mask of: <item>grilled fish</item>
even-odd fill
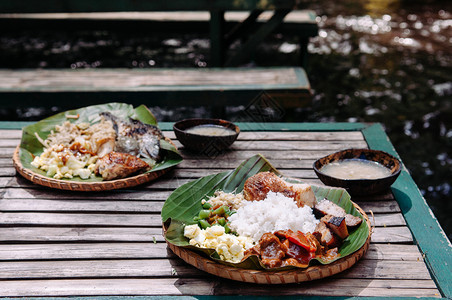
[[[139,157],[150,158],[156,161],[161,160],[160,149],[160,140],[164,138],[163,134],[158,127],[151,125],[142,123],[141,121],[129,118],[128,120],[122,119],[115,116],[108,112],[99,113],[100,115],[113,123],[113,127],[116,133],[115,152],[127,153]]]

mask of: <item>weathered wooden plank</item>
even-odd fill
[[[137,20],[186,21],[209,21],[210,15],[208,11],[182,11],[146,12],[135,12],[110,12],[88,13],[71,13],[67,12],[63,13],[52,13],[32,14],[34,13],[24,14],[20,13],[14,14],[0,14],[0,17],[5,18],[20,18],[43,19],[74,19],[78,20],[83,19],[106,20]],[[308,22],[315,23],[310,14],[315,12],[308,10],[302,10],[300,11],[293,11],[285,18],[296,22]],[[229,21],[241,21],[248,17],[249,12],[245,11],[229,11],[225,13],[225,19]],[[271,16],[271,11],[267,11],[260,14],[258,20],[268,20]]]
[[[400,209],[397,202],[394,200],[390,201],[382,201],[364,202],[360,201],[356,203],[367,213],[369,218],[371,218],[370,211],[374,213],[400,213]]]
[[[131,199],[119,200],[114,201],[110,200],[95,201],[82,199],[72,200],[48,199],[42,199],[37,198],[33,199],[0,199],[0,210],[4,212],[26,211],[33,212],[42,212],[46,211],[59,212],[160,212],[163,205],[163,201],[136,201]],[[400,212],[396,201],[382,201],[380,202],[373,202],[359,203],[359,206],[368,213],[371,211],[374,213],[393,213]]]
[[[292,140],[303,141],[364,141],[364,137],[360,131],[326,132],[287,132],[265,131],[242,131],[239,135],[238,140],[258,140],[262,141],[266,140],[279,141],[290,141]],[[240,128],[243,130],[247,130],[246,126],[245,128]]]
[[[191,179],[193,180],[205,176],[222,172],[234,170],[236,166],[233,168],[228,168],[220,169],[217,164],[217,168],[207,169],[186,168],[182,169],[181,168],[177,168],[172,171],[165,177],[168,178],[168,176],[173,176],[176,178]],[[313,170],[309,169],[288,169],[280,168],[279,171],[285,176],[303,179],[313,179],[317,180],[318,178]],[[0,168],[0,177],[11,177],[16,175],[16,170],[11,167]]]
[[[401,213],[392,213],[390,214],[376,214],[374,215],[375,219],[375,226],[383,227],[394,226],[401,226],[406,225],[406,223]],[[371,223],[374,224],[372,219]]]
[[[24,189],[6,188],[2,198],[7,199],[61,199],[59,200],[70,199],[78,200],[83,199],[87,200],[92,199],[117,200],[121,199],[138,200],[166,200],[171,193],[171,191],[152,191],[152,192],[140,190],[121,190],[104,192],[94,193],[75,192],[71,191],[65,191],[54,189]]]
[[[365,297],[379,296],[386,297],[396,297],[400,296],[411,297],[441,297],[432,280],[390,280],[368,279],[357,280],[341,279],[326,279],[299,284],[283,285],[258,285],[224,280],[214,277],[206,279],[165,278],[147,279],[140,278],[128,279],[79,279],[47,280],[21,280],[1,281],[0,288],[0,296],[34,296],[38,295],[49,296],[69,296],[122,295],[126,296],[143,295],[155,295],[159,296],[170,295],[176,296],[189,295],[216,295],[227,294],[232,296],[236,295],[277,296],[303,295],[308,296],[322,296],[326,294],[330,296],[350,296],[357,295]]]
[[[1,147],[0,150],[0,157],[8,158],[12,158],[14,151],[17,146],[19,144],[15,144],[17,145],[13,147]]]
[[[363,259],[386,260],[414,261],[423,261],[422,255],[419,251],[418,247],[414,245],[408,245],[386,244],[374,244],[372,243],[369,248]]]
[[[53,280],[28,280],[22,281],[18,280],[6,281],[0,281],[0,296],[34,296],[38,295],[45,296],[90,296],[103,295],[118,296],[116,295],[133,296],[139,295],[177,296],[198,294],[201,295],[212,295],[216,281],[212,279],[201,280],[197,279],[164,278],[142,279],[138,278],[130,279],[117,279],[111,278],[107,280],[97,279]]]
[[[0,262],[0,267],[2,271],[0,274],[0,279],[30,279],[59,278],[108,277],[164,277],[175,276],[175,270],[178,276],[182,277],[205,276],[205,273],[187,264],[179,259],[141,259],[137,260],[133,259],[123,260],[112,260],[40,261],[22,261]],[[431,278],[427,269],[423,262],[410,261],[390,261],[368,260],[361,260],[352,267],[337,276],[343,278],[376,279],[397,279],[401,278],[408,279],[427,280]]]
[[[81,213],[37,212],[5,212],[0,215],[0,224],[9,225],[60,225],[103,226],[121,226],[125,227],[136,226],[161,226],[160,210],[156,211],[136,214],[128,213],[116,213],[115,211],[111,213]],[[384,227],[389,226],[401,226],[406,224],[401,214],[375,214],[375,225]]]
[[[16,171],[15,168],[11,167],[3,167],[5,168],[0,168],[0,177],[11,177],[16,175]]]
[[[0,188],[11,187],[12,187],[11,180],[11,178],[9,177],[0,177]],[[14,178],[16,177],[11,177]]]
[[[329,153],[349,148],[367,148],[366,142],[362,140],[346,141],[323,141],[305,140],[307,141],[293,140],[282,141],[266,140],[262,141],[258,140],[238,140],[229,148],[232,150],[242,150],[246,151],[255,150],[274,150],[278,152],[283,151],[293,151],[308,150],[315,151],[319,150]],[[12,155],[18,144],[17,140],[3,140],[0,154],[4,157],[8,155]],[[183,148],[183,145],[178,140],[174,140],[175,145],[179,148]]]
[[[173,173],[169,174],[152,181],[134,188],[134,190],[140,190],[144,189],[151,190],[173,190],[186,183],[193,180],[189,178],[179,178],[175,177]],[[31,188],[34,189],[49,190],[49,189],[36,184],[18,175],[13,177],[0,177],[0,188],[6,187],[11,188],[23,188],[27,189]]]
[[[109,243],[75,243],[53,244],[15,244],[11,245],[0,244],[0,261],[11,260],[50,260],[73,259],[114,259],[161,258],[176,257],[164,242],[156,243],[151,242],[139,243]]]
[[[0,167],[13,167],[13,163],[12,158],[0,158]]]
[[[399,226],[397,227],[376,227],[373,231],[371,238],[371,243],[413,243],[413,238],[410,231],[408,227],[404,226]]]
[[[204,272],[193,267],[178,259],[154,259],[150,260],[144,259],[138,260],[94,260],[72,261],[31,261],[9,262],[0,262],[0,268],[3,270],[0,273],[0,279],[23,279],[27,278],[32,279],[57,278],[61,279],[66,278],[101,277],[174,277],[178,276],[187,277],[194,277],[205,276]]]
[[[357,283],[358,280],[338,279],[336,278],[329,280],[324,279],[311,282],[302,283],[301,285],[289,285],[287,289],[285,285],[276,285],[271,287],[271,290],[260,290],[267,296],[281,297],[297,295],[310,296],[316,296],[322,298],[326,295],[330,296],[349,297],[357,296],[362,297],[373,297],[377,296],[384,297],[440,297],[439,291],[433,287],[426,289],[416,285],[416,281],[405,281],[405,284],[415,285],[411,287],[404,287],[398,288],[396,283],[392,284],[390,280],[368,280],[364,279]],[[242,283],[228,282],[221,282],[216,288],[216,293],[226,295],[234,295],[238,294],[248,296],[260,294],[252,288]],[[425,281],[425,284],[429,285],[431,284]],[[297,287],[297,291],[291,289]],[[387,283],[386,287],[383,283]],[[370,286],[377,286],[375,288]]]
[[[2,129],[0,129],[0,136],[2,137],[2,141],[5,139],[14,139],[18,142],[20,142],[20,139],[22,135],[22,131],[20,130]]]
[[[69,201],[56,199],[52,200],[44,199],[0,199],[0,211],[5,212],[118,212],[136,212],[140,213],[145,212],[160,212],[163,206],[163,201],[110,201],[74,200]]]
[[[146,226],[161,226],[161,219],[160,214],[112,214],[84,213],[80,214],[72,213],[46,213],[25,212],[21,213],[2,213],[0,216],[0,224],[7,225],[68,225],[91,226],[119,226],[123,227]]]
[[[0,232],[2,241],[11,243],[20,242],[93,242],[152,242],[156,241],[160,242],[164,241],[161,228],[125,227],[120,228],[116,227],[78,227],[74,226],[68,227],[37,227],[3,227]]]
[[[154,181],[142,185],[131,190],[127,190],[127,192],[148,190],[149,195],[153,195],[156,191],[163,190],[167,190],[171,191],[186,183],[199,178],[199,177],[224,171],[226,170],[215,169],[211,172],[205,171],[200,171],[196,169],[177,169],[177,170]],[[376,213],[381,212],[386,212],[394,207],[395,211],[399,212],[395,206],[393,194],[388,191],[387,193],[367,196],[355,196],[351,199],[361,206],[369,206],[366,211],[371,210]],[[41,192],[32,192],[37,195],[34,199],[38,199],[40,195],[46,195],[51,194],[48,196],[42,196],[43,199],[47,197],[56,198],[51,195],[53,193],[65,193],[61,191],[53,190],[35,184],[19,176],[12,177],[0,177],[0,188],[15,188],[19,187],[27,189],[31,188],[34,190],[41,190]],[[310,177],[313,176],[311,171],[307,175],[304,171],[289,170],[281,170],[286,176],[295,177],[301,179],[305,182],[310,184],[323,186],[319,179]],[[133,196],[122,197],[125,200],[134,200]],[[11,193],[11,195],[15,194],[19,196],[12,196],[10,198],[19,197],[20,193]],[[80,197],[86,199],[85,193]],[[119,192],[124,192],[124,190],[120,190]]]
[[[327,155],[333,152],[329,150],[306,150],[302,149],[292,150],[287,150],[283,152],[272,150],[263,149],[258,152],[265,157],[270,160],[296,160],[305,159],[314,161],[319,158]],[[225,159],[231,159],[244,160],[249,158],[256,154],[256,151],[252,150],[240,149],[239,151],[230,149],[224,152],[220,153],[216,157],[207,156],[203,153],[197,154],[198,153],[189,152],[184,149],[179,149],[185,159],[215,160],[219,161]],[[285,155],[280,155],[283,153]]]
[[[227,169],[235,169],[244,160],[240,159],[236,159],[226,158],[221,163],[217,160],[211,159],[192,159],[188,158],[183,160],[179,167],[182,168],[193,168],[197,166],[204,169],[215,169],[220,166]],[[278,169],[312,169],[313,164],[315,160],[303,160],[305,159],[290,160],[274,159],[270,161],[273,166]]]
[[[350,148],[367,148],[367,145],[365,141],[352,141],[348,142],[336,141],[327,141],[323,142],[311,141],[285,141],[280,143],[276,143],[273,141],[261,141],[253,140],[247,141],[237,140],[229,149],[236,150],[273,150],[277,151],[296,150],[321,150],[326,151],[333,152]],[[175,141],[175,145],[179,148],[184,146],[178,142],[180,141]]]
[[[237,140],[279,140],[277,141],[286,140],[302,140],[325,141],[344,141],[357,140],[361,141],[365,139],[360,131],[344,131],[336,132],[332,131],[326,132],[309,132],[303,131],[293,132],[260,131],[251,132],[243,130],[248,130],[247,126],[243,126],[242,130]],[[22,134],[22,130],[16,130],[0,129],[0,136],[2,136],[2,140],[0,142],[0,146],[2,146],[4,140],[11,139],[16,140],[16,146],[20,141]],[[176,137],[173,131],[164,130],[163,134],[171,139],[175,140]]]
[[[0,142],[0,147],[17,147],[17,146],[20,142],[20,140],[14,139],[1,139]]]
[[[44,227],[40,226],[26,227],[3,227],[0,231],[1,240],[8,243],[23,242],[31,242],[35,243],[50,242],[82,242],[86,241],[93,242],[146,242],[163,241],[162,232],[161,228],[125,227],[83,227],[79,226],[61,227]],[[376,227],[373,232],[371,239],[371,243],[412,243],[413,239],[408,228],[404,226],[398,227]]]
[[[176,257],[165,243],[160,242],[156,243],[151,242],[133,243],[129,242],[125,243],[99,243],[85,243],[31,244],[0,244],[0,261],[15,260],[34,260],[89,259],[114,259],[161,258]],[[363,259],[405,261],[423,261],[422,255],[416,245],[372,244]]]
[[[408,297],[421,297],[421,295],[429,297],[439,297],[440,295],[433,282],[425,280],[414,281],[408,280],[390,280],[368,279],[357,280],[341,279],[340,274],[330,278],[303,283],[296,285],[275,285],[268,288],[254,285],[254,287],[244,283],[229,281],[222,281],[216,287],[215,294],[233,295],[237,294],[244,295],[254,295],[260,289],[268,296],[275,296],[277,297],[294,295],[315,296],[325,297],[325,295],[332,296],[354,296],[373,297],[377,296],[386,297],[396,297],[402,295]],[[418,296],[415,292],[419,292]]]
[[[170,86],[174,88],[181,87],[188,90],[192,90],[200,86],[206,89],[213,86],[217,89],[219,85],[228,89],[235,89],[248,86],[296,86],[300,83],[294,68],[238,68],[236,69],[155,69],[150,70],[130,69],[51,70],[22,70],[16,71],[0,70],[0,77],[5,79],[0,84],[0,90],[5,91],[81,91],[91,91],[114,90],[119,91],[130,88],[139,89],[143,91],[163,90]]]
[[[222,172],[226,171],[230,171],[233,169],[229,168],[222,169],[218,168],[206,169],[200,169],[192,168],[194,169],[185,168],[183,169],[177,168],[170,172],[166,177],[171,176],[182,178],[186,178],[197,179],[201,177]],[[314,179],[318,179],[313,170],[306,170],[286,169],[280,169],[279,171],[286,176],[299,178]],[[16,172],[14,168],[5,167],[0,169],[0,176],[5,176],[11,177],[16,175]]]
[[[193,177],[193,173],[191,173],[190,177],[186,176],[185,178],[176,176],[176,172],[171,172],[169,175],[165,175],[158,179],[134,188],[135,189],[169,190],[173,190],[186,183],[198,178],[200,177]],[[29,181],[20,176],[15,176],[11,177],[0,177],[0,188],[31,188],[36,189],[47,190],[47,188],[40,186]],[[304,182],[317,185],[322,185],[319,179],[305,178]],[[187,174],[184,172],[178,174],[185,175]],[[383,198],[378,199],[382,200]]]

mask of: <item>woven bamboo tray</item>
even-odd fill
[[[341,272],[351,267],[365,254],[369,247],[372,231],[369,219],[365,212],[357,205],[353,203],[355,207],[363,216],[369,228],[369,233],[365,242],[361,248],[355,252],[330,264],[312,266],[305,269],[295,269],[280,271],[274,271],[256,270],[235,268],[218,263],[186,248],[176,246],[168,242],[167,243],[170,249],[178,256],[186,262],[201,270],[214,275],[228,279],[250,283],[265,284],[282,284],[295,283],[319,279],[331,276]]]
[[[104,191],[123,188],[127,188],[139,185],[156,179],[169,171],[173,168],[169,168],[153,172],[141,174],[121,179],[98,182],[79,182],[55,179],[44,176],[24,167],[23,166],[20,160],[19,151],[20,146],[17,146],[13,155],[13,164],[17,171],[25,178],[37,184],[48,187],[62,190],[81,191],[85,191],[89,192],[96,191]]]

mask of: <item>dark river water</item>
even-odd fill
[[[318,13],[319,36],[312,39],[308,49],[310,54],[307,71],[314,93],[312,104],[276,121],[330,122],[334,121],[357,122],[381,122],[394,145],[450,239],[452,239],[452,90],[452,10],[450,1],[350,0],[338,1],[319,0],[309,6]],[[28,31],[0,33],[0,68],[88,68],[117,67],[145,68],[164,67],[209,67],[209,41],[204,34],[183,34],[98,31],[77,31],[69,33],[60,31],[28,30]],[[246,66],[276,66],[297,64],[297,37],[277,34],[266,40]],[[160,121],[175,121],[186,117],[209,116],[209,111],[202,108],[189,108],[183,107],[178,109],[152,108]],[[36,120],[59,111],[58,107],[49,110],[38,107],[11,111],[0,110],[1,120]],[[229,119],[234,119],[241,108],[227,109]]]

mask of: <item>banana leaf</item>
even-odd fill
[[[129,118],[135,119],[147,124],[158,126],[156,119],[146,106],[142,105],[135,108],[131,105],[123,103],[108,103],[106,104],[96,105],[68,111],[60,113],[23,128],[21,142],[19,148],[19,156],[23,167],[36,173],[47,177],[46,172],[31,165],[34,156],[39,156],[44,150],[43,146],[35,136],[36,132],[44,141],[56,125],[60,125],[67,120],[74,123],[80,123],[85,122],[90,124],[94,124],[100,121],[99,113],[104,112],[109,112],[118,117],[126,119]],[[161,140],[161,147],[164,151],[163,160],[157,163],[150,159],[142,159],[151,165],[154,165],[152,169],[146,172],[156,172],[156,171],[170,168],[180,163],[183,159],[175,146],[165,140]],[[83,179],[76,177],[69,179],[65,178],[64,181],[89,182],[98,182],[103,181],[101,176],[97,176],[87,179]],[[68,119],[65,115],[79,115],[78,119]]]
[[[204,253],[217,262],[230,266],[241,268],[250,269],[283,270],[297,268],[299,267],[288,266],[280,268],[269,269],[263,266],[257,256],[251,256],[239,263],[232,263],[221,260],[214,249],[203,249],[189,245],[189,239],[183,236],[184,226],[196,223],[193,219],[199,212],[202,208],[201,200],[213,195],[216,190],[222,190],[226,192],[242,192],[246,179],[260,172],[269,171],[276,174],[289,182],[296,183],[301,183],[301,181],[291,178],[286,178],[267,161],[263,156],[259,154],[248,159],[241,164],[234,170],[206,176],[194,181],[184,184],[173,192],[165,202],[162,211],[162,220],[166,229],[165,237],[168,242],[178,246],[187,248],[195,251]],[[318,263],[323,264],[328,264],[353,253],[363,246],[369,234],[369,229],[367,223],[363,221],[359,227],[351,232],[349,236],[343,242],[339,249],[339,256],[333,259],[319,258],[312,259],[309,264],[310,265]],[[352,204],[350,196],[344,189],[327,187],[312,186],[312,190],[314,191],[317,201],[326,198],[344,208],[347,213],[357,216],[364,220],[363,217]]]

